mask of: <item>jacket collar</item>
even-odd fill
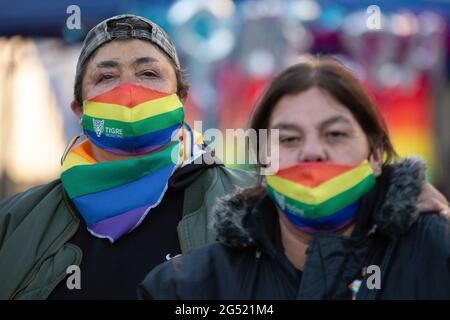
[[[384,167],[383,173],[377,180],[377,186],[363,198],[364,208],[371,210],[362,210],[357,219],[357,230],[372,233],[376,231],[391,238],[395,238],[405,233],[418,218],[418,214],[416,203],[425,179],[426,165],[419,157],[410,157],[398,163]],[[257,219],[260,214],[274,209],[262,190],[256,191],[252,189],[238,189],[233,193],[224,197],[218,201],[212,221],[212,225],[217,234],[218,241],[228,246],[238,248],[253,246],[260,244],[260,228],[257,224],[265,219]],[[252,221],[256,221],[256,225]]]

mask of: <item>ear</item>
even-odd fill
[[[75,115],[80,119],[82,118],[83,114],[83,110],[82,106],[78,104],[75,100],[72,100],[71,104],[71,108]]]
[[[379,147],[371,153],[368,160],[374,172],[374,174],[377,178],[382,172],[382,167],[384,151],[382,147]]]
[[[183,97],[179,97],[181,102],[182,102],[182,103],[184,107],[188,98],[188,94],[187,92],[184,96],[183,94]]]

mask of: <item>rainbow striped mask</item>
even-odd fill
[[[369,163],[366,159],[361,164],[352,166],[340,164],[320,162],[310,163],[305,162],[280,170],[275,176],[266,176],[266,190],[269,196],[292,224],[305,233],[328,232],[333,232],[348,226],[356,217],[360,204],[361,197],[371,190],[375,183],[375,177]]]
[[[184,111],[183,106],[177,95],[164,93],[150,89],[131,83],[125,83],[117,86],[113,89],[83,102],[83,110],[82,125],[85,134],[93,144],[100,148],[115,154],[128,155],[140,155],[148,153],[165,145],[171,141],[172,135],[180,129],[184,119]]]

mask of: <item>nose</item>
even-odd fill
[[[305,139],[305,140],[298,154],[298,162],[321,162],[326,161],[326,151],[318,139],[315,139],[311,138],[309,139]]]
[[[123,71],[120,77],[120,82],[123,83],[137,83],[137,79],[133,71],[134,70],[126,70],[128,69],[124,70]]]

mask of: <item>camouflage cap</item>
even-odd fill
[[[101,22],[89,31],[82,45],[82,49],[77,63],[76,76],[79,77],[82,69],[87,60],[95,50],[105,43],[114,40],[140,39],[149,41],[154,44],[164,52],[173,63],[176,69],[180,71],[180,66],[178,56],[175,48],[169,37],[163,29],[153,22],[145,18],[136,15],[128,14],[124,14],[109,18]]]

